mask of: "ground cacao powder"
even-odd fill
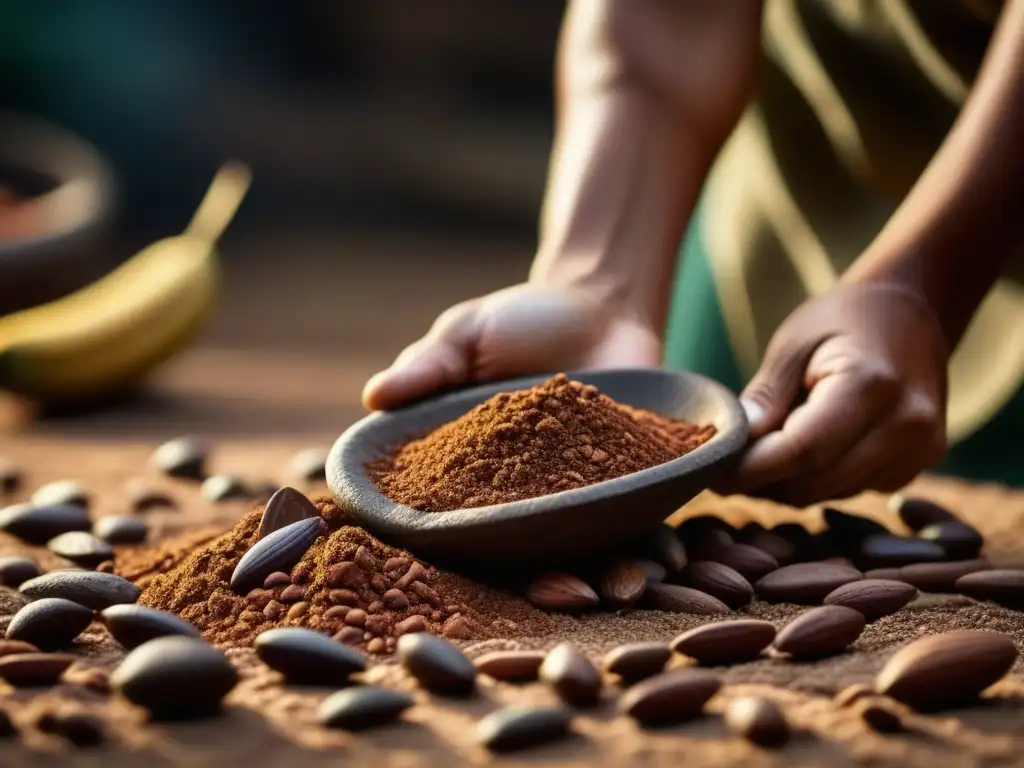
[[[131,545],[118,547],[112,571],[144,589],[150,580],[160,574],[170,571],[200,547],[223,534],[223,528],[211,527],[204,527],[165,541],[155,546]]]
[[[330,500],[315,502],[329,528],[329,536],[318,539],[286,578],[279,577],[245,595],[234,594],[228,584],[237,563],[256,540],[263,507],[248,514],[230,531],[188,556],[166,573],[151,576],[138,603],[178,614],[196,626],[210,642],[236,647],[249,646],[262,631],[278,626],[303,626],[331,633],[344,642],[361,646],[372,652],[385,652],[394,647],[394,638],[406,631],[425,629],[456,639],[526,636],[543,637],[556,627],[556,620],[519,599],[417,561],[411,554],[380,542],[345,516]]]
[[[394,500],[423,511],[444,511],[513,502],[609,480],[670,461],[696,448],[714,435],[715,427],[694,425],[616,403],[592,386],[581,384],[560,374],[530,389],[496,395],[456,420],[443,425],[426,436],[398,447],[391,457],[369,464],[369,473],[382,492]]]

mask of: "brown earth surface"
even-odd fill
[[[853,710],[837,708],[829,697],[847,684],[866,682],[896,648],[917,637],[958,628],[985,628],[1005,632],[1024,644],[1024,614],[955,597],[924,596],[896,614],[870,624],[849,654],[813,663],[765,660],[720,670],[728,685],[710,704],[711,717],[675,728],[648,733],[614,712],[618,690],[609,686],[600,709],[578,715],[573,739],[502,760],[510,764],[631,765],[796,765],[800,764],[999,765],[1024,761],[1024,683],[1019,664],[1013,676],[994,687],[984,705],[926,718],[906,713],[908,734],[884,737],[867,730]],[[361,736],[330,732],[315,725],[315,707],[329,690],[286,688],[245,649],[229,652],[243,672],[244,680],[230,695],[224,717],[190,724],[147,725],[143,712],[116,698],[90,694],[71,683],[40,691],[0,689],[0,702],[23,728],[22,739],[2,746],[1,765],[203,765],[207,764],[326,765],[350,759],[353,764],[390,766],[480,764],[489,758],[472,743],[474,720],[503,703],[553,701],[540,684],[523,687],[483,682],[480,696],[468,703],[437,699],[420,692],[406,723]],[[148,476],[145,464],[150,444],[80,444],[25,437],[0,445],[30,469],[28,488],[56,478],[79,478],[96,496],[94,515],[126,511],[126,482],[144,477],[183,500],[180,510],[147,513],[156,539],[230,525],[249,505],[242,501],[217,506],[201,500],[194,485]],[[471,657],[499,648],[549,647],[560,639],[571,639],[596,656],[625,641],[666,639],[707,619],[639,610],[624,616],[598,613],[578,618],[560,618],[556,636],[486,641],[466,644]],[[1024,494],[936,479],[921,479],[913,490],[949,505],[986,534],[988,555],[998,562],[1018,562],[1017,553],[1024,552]],[[779,701],[800,734],[779,753],[763,751],[727,734],[717,714],[731,697],[755,692]],[[277,441],[256,446],[225,440],[214,455],[214,466],[256,480],[288,480],[282,469],[301,443]],[[33,727],[41,712],[86,710],[101,715],[109,727],[109,743],[97,749],[75,749]],[[815,510],[800,512],[735,498],[721,499],[708,495],[687,506],[684,515],[715,511],[735,522],[801,520],[813,527],[821,522]],[[115,667],[122,654],[102,629],[94,626],[75,645],[83,666]],[[0,533],[0,555],[27,552],[51,568],[61,564],[54,557]],[[385,659],[369,676],[405,690],[415,688],[399,669]],[[843,505],[893,523],[880,496],[866,495]],[[799,608],[756,604],[742,612],[781,624]],[[0,603],[0,627],[6,624],[11,608]]]
[[[294,238],[262,236],[236,246],[253,256],[243,265],[229,265],[222,312],[201,343],[160,372],[146,396],[93,415],[60,417],[33,423],[17,404],[0,405],[0,455],[27,468],[25,495],[41,483],[56,479],[78,479],[96,494],[94,516],[127,511],[126,484],[142,477],[180,498],[180,510],[147,513],[154,540],[227,528],[251,505],[239,502],[216,506],[200,499],[196,486],[151,476],[145,461],[156,443],[181,433],[200,433],[217,441],[211,467],[257,481],[286,481],[286,464],[299,448],[328,444],[359,414],[358,391],[364,381],[448,303],[509,282],[519,272],[515,262],[483,273],[456,269],[453,278],[418,291],[437,271],[472,263],[479,250],[471,242],[435,248],[425,257],[422,243],[395,243],[312,236],[298,245]],[[868,682],[893,650],[918,637],[968,626],[1007,632],[1024,649],[1024,614],[963,599],[925,596],[895,614],[869,625],[850,653],[810,664],[767,660],[720,670],[728,684],[709,704],[709,717],[667,730],[647,731],[615,713],[616,688],[609,687],[599,709],[576,716],[573,739],[496,761],[508,765],[709,766],[846,765],[970,766],[1024,764],[1024,678],[1021,664],[976,707],[926,717],[904,712],[908,733],[882,736],[866,729],[853,710],[835,707],[830,696],[850,683]],[[229,696],[223,717],[191,723],[149,725],[141,709],[68,683],[34,692],[0,687],[0,707],[12,712],[24,735],[0,744],[0,766],[289,766],[352,765],[385,767],[479,765],[493,760],[473,743],[473,725],[480,716],[505,703],[551,701],[551,694],[539,684],[519,687],[482,681],[480,696],[468,702],[439,699],[420,692],[402,724],[355,736],[316,726],[315,707],[329,690],[286,688],[247,651],[231,651],[245,679]],[[987,554],[998,563],[1024,563],[1024,492],[924,478],[912,490],[948,505],[985,533]],[[626,641],[669,638],[703,621],[700,617],[638,611],[622,617],[604,613],[559,620],[558,636],[471,643],[466,652],[475,656],[496,648],[552,646],[560,636],[575,641],[595,655]],[[719,715],[729,698],[754,692],[778,700],[799,732],[788,747],[775,754],[728,735]],[[108,724],[108,742],[94,749],[75,748],[34,728],[38,715],[55,709],[95,713]],[[692,502],[685,515],[715,511],[736,523],[751,518],[770,524],[798,519],[811,527],[820,524],[819,513],[709,496]],[[75,645],[83,666],[115,667],[122,654],[102,629],[93,627]],[[282,306],[277,255],[286,248],[298,279],[290,292],[305,308],[283,324],[266,309]],[[385,274],[403,274],[402,314],[386,324],[371,320],[389,290]],[[888,519],[883,498],[866,494],[841,506]],[[393,664],[382,663],[368,676],[411,691],[412,684]],[[58,566],[57,561],[0,533],[0,555],[29,551],[45,566]],[[744,612],[781,623],[800,609],[756,604]],[[345,291],[342,301],[326,302],[324,286],[380,286],[380,290]],[[0,594],[0,629],[13,609],[11,594]],[[323,252],[349,254],[335,263],[319,258]]]

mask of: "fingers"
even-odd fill
[[[883,421],[879,423],[849,450],[841,454],[837,460],[815,472],[787,478],[762,489],[758,494],[795,506],[805,506],[828,499],[846,498],[869,489],[891,492],[904,486],[924,468],[940,459],[945,449],[944,420],[935,403],[935,399],[921,392],[913,392],[901,399],[899,407]]]
[[[770,345],[760,369],[744,390],[740,399],[748,418],[751,438],[756,439],[781,426],[802,391],[805,367],[814,349],[798,349],[781,346],[776,349]]]
[[[885,379],[865,369],[853,371],[824,378],[813,388],[806,402],[791,413],[780,429],[766,435],[752,445],[728,483],[728,489],[735,493],[747,493],[788,480],[814,477],[833,466],[868,433],[872,425],[895,407],[899,397],[888,386],[878,384]]]
[[[765,352],[765,357],[757,373],[743,391],[740,400],[750,426],[750,436],[755,439],[781,427],[804,388],[805,372],[817,345],[816,339],[805,340],[804,344],[785,341],[784,326],[772,338]]]
[[[946,427],[944,415],[941,409],[937,412],[927,404],[921,404],[919,413],[911,419],[919,418],[923,422],[929,420],[929,412],[933,415],[930,426],[922,423],[918,431],[919,435],[916,443],[919,447],[917,452],[905,453],[885,463],[877,473],[865,482],[864,489],[890,493],[902,489],[918,476],[922,471],[935,466],[945,455],[947,450]]]
[[[363,389],[362,402],[368,410],[377,410],[392,408],[442,389],[459,385],[467,381],[471,375],[475,333],[475,321],[473,307],[469,304],[455,306],[440,316],[426,336],[404,349],[389,368],[376,374],[369,379]]]
[[[456,306],[442,314],[426,336],[403,351],[389,368],[371,378],[364,389],[363,400],[366,407],[373,409],[389,408],[459,384],[544,372],[553,372],[577,367],[607,334],[611,316],[609,308],[584,294],[520,284]]]

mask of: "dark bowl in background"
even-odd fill
[[[40,226],[30,234],[11,240],[0,239],[0,316],[57,299],[98,279],[115,266],[109,245],[109,235],[113,221],[116,195],[112,171],[98,151],[87,142],[74,134],[35,117],[0,111],[0,185],[7,186],[39,208]]]

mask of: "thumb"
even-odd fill
[[[801,392],[807,364],[810,358],[810,351],[792,346],[770,344],[758,372],[745,388],[740,399],[747,416],[750,427],[750,437],[756,439],[782,426]]]
[[[475,331],[475,313],[471,307],[462,305],[447,311],[439,317],[428,334],[403,350],[388,368],[373,375],[363,387],[362,404],[369,410],[390,409],[431,394],[437,391],[465,383],[470,377],[477,335]]]

